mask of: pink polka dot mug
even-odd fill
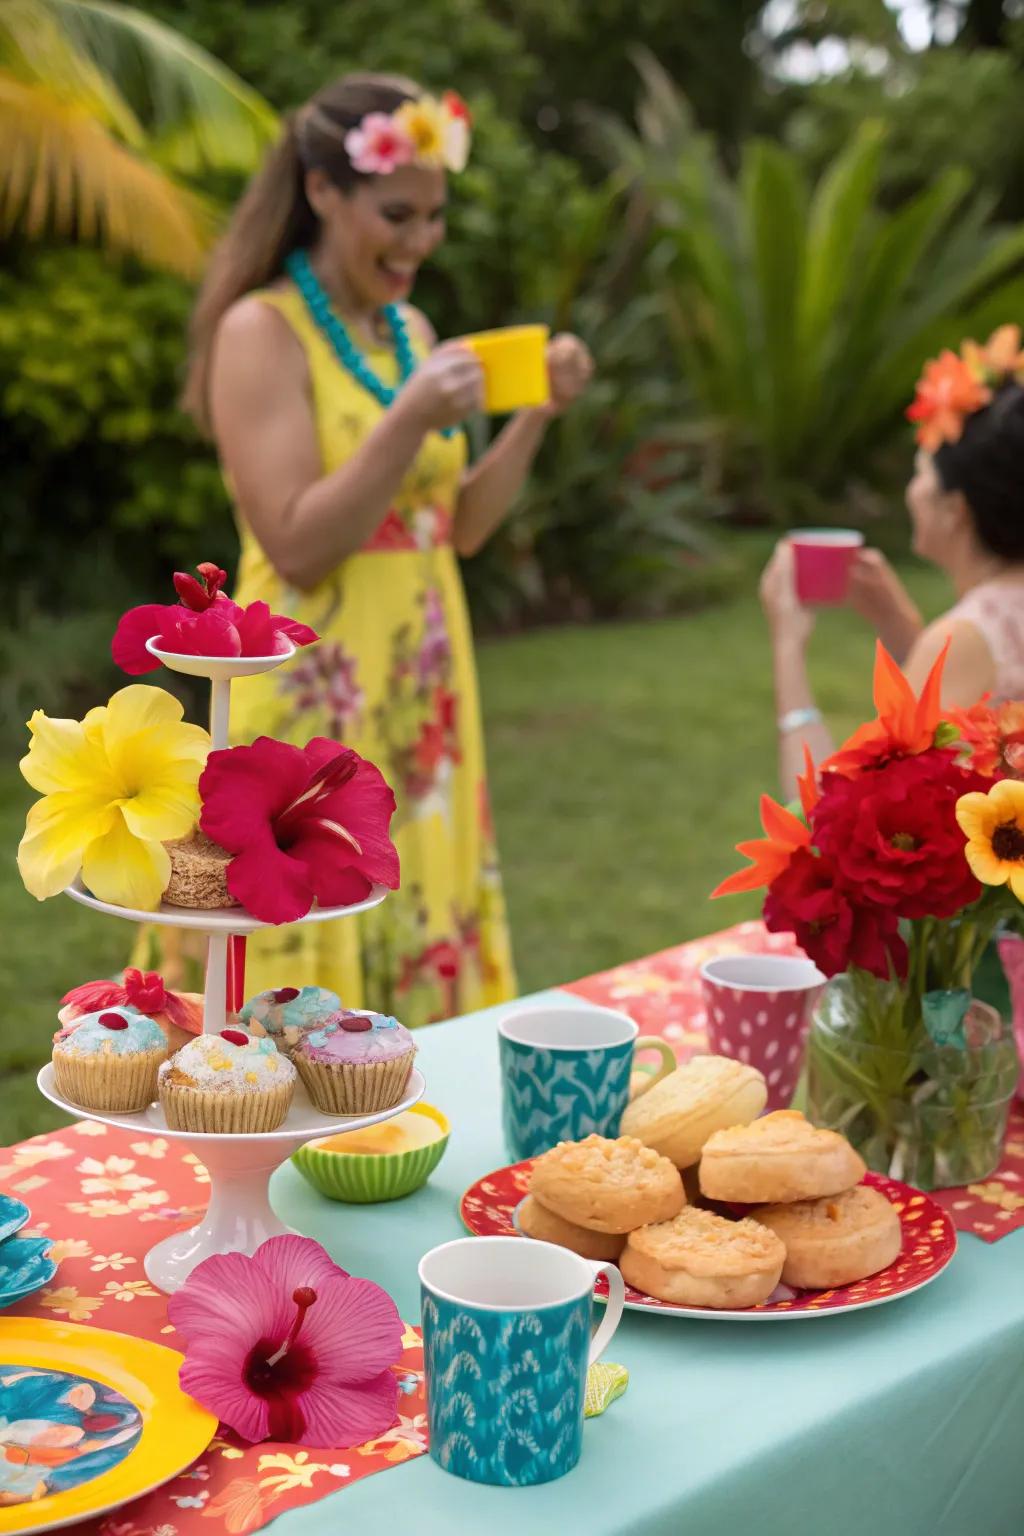
[[[749,1063],[764,1074],[768,1087],[768,1110],[789,1107],[802,1070],[806,1037],[813,1009],[827,979],[811,961],[788,956],[739,954],[710,960],[701,969],[710,1052]]]

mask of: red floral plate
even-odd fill
[[[903,1248],[897,1259],[885,1270],[848,1286],[825,1291],[798,1291],[781,1285],[765,1303],[742,1311],[679,1306],[626,1287],[626,1308],[719,1320],[768,1321],[815,1316],[825,1312],[848,1312],[882,1304],[928,1285],[951,1261],[956,1249],[956,1231],[948,1215],[929,1197],[906,1184],[869,1172],[865,1182],[885,1195],[898,1211],[903,1229]],[[466,1191],[460,1203],[460,1215],[467,1229],[475,1235],[517,1235],[516,1211],[527,1193],[532,1160],[501,1168],[479,1180]],[[600,1280],[596,1288],[599,1299],[606,1293],[606,1281]]]

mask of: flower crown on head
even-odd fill
[[[326,131],[343,137],[345,151],[354,170],[365,175],[387,175],[403,165],[417,165],[460,173],[465,167],[469,155],[471,119],[467,106],[457,93],[448,90],[439,98],[426,94],[404,102],[391,113],[369,112],[352,128],[343,131],[316,103],[308,110],[307,118]]]
[[[969,339],[962,343],[959,354],[947,349],[937,358],[928,361],[917,384],[914,400],[905,413],[908,419],[917,423],[916,440],[923,449],[932,453],[945,442],[958,442],[962,435],[966,418],[990,403],[995,390],[1012,377],[1024,383],[1024,353],[1021,349],[1021,327],[1015,324],[1006,324],[996,329],[983,346]]]

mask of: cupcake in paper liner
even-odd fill
[[[228,1028],[218,1033],[200,1035],[179,1050],[160,1070],[158,1080],[160,1102],[169,1128],[199,1133],[248,1134],[275,1130],[283,1123],[292,1102],[296,1077],[295,1068],[268,1037],[256,1037],[238,1028]]]
[[[292,1059],[315,1107],[323,1113],[346,1115],[374,1113],[394,1107],[404,1096],[417,1049],[409,1032],[393,1018],[377,1013],[366,1013],[345,1010],[316,1030],[306,1033],[295,1048]]]
[[[85,1015],[56,1035],[53,1048],[54,1083],[59,1094],[76,1105],[97,1111],[132,1112],[146,1108],[156,1097],[159,1066],[167,1060],[168,1048],[164,1033],[154,1020],[129,1006],[116,1006]]]
[[[282,987],[262,992],[245,1004],[239,1014],[239,1022],[255,1034],[265,1033],[272,1038],[280,1050],[290,1057],[305,1034],[322,1028],[328,1021],[342,1012],[342,1003],[336,994],[322,987],[308,985],[300,988]]]

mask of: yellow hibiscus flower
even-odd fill
[[[411,141],[414,147],[416,160],[419,164],[439,167],[444,164],[445,138],[448,125],[448,116],[438,101],[431,96],[425,95],[416,100],[404,102],[394,113],[393,118],[395,124]]]
[[[1019,900],[1024,901],[1024,781],[1006,779],[995,783],[987,794],[973,793],[963,796],[956,805],[957,821],[968,840],[965,851],[968,862],[976,878],[984,884],[994,886],[1007,884]]]
[[[25,887],[40,901],[59,893],[81,872],[85,884],[101,901],[141,910],[155,910],[168,883],[171,865],[163,842],[189,834],[199,814],[198,782],[211,744],[206,730],[183,722],[183,706],[164,689],[133,684],[117,692],[106,705],[89,710],[83,720],[53,719],[36,710],[29,722],[30,750],[19,766],[26,781],[44,796],[30,809],[17,861]]]

